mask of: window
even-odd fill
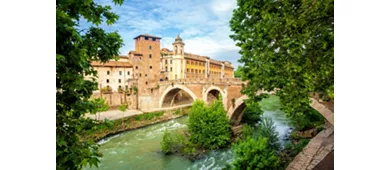
[[[149,50],[153,49],[152,48],[152,46],[149,46]]]
[[[170,71],[172,72],[172,67],[170,67]]]
[[[152,38],[152,41],[156,41],[156,38]]]
[[[107,75],[110,75],[110,71],[107,71]]]
[[[150,69],[152,69],[152,66],[150,66]]]
[[[189,69],[187,67],[187,72],[189,72]]]
[[[121,79],[118,79],[118,82],[121,83]]]
[[[145,40],[148,40],[149,38],[150,37],[145,37]]]
[[[172,64],[172,60],[170,60],[170,64]]]
[[[148,85],[148,82],[146,80],[145,84]]]
[[[127,71],[127,75],[130,75],[130,71]]]
[[[122,71],[119,71],[119,75],[122,75]]]
[[[139,77],[142,77],[142,75],[143,74],[139,73]]]
[[[153,89],[151,89],[151,94],[153,94]]]
[[[119,85],[118,88],[121,89],[122,89],[121,85]]]
[[[128,89],[128,85],[126,85],[125,87],[126,91]]]
[[[186,64],[189,64],[189,61],[186,61]]]
[[[138,66],[137,66],[134,68],[138,69]]]
[[[149,58],[151,59],[152,58],[152,54],[149,54]]]
[[[147,77],[147,74],[145,74],[145,77]]]
[[[106,83],[109,83],[109,79],[106,79]]]
[[[165,64],[168,64],[168,60],[165,60]]]
[[[165,67],[165,71],[167,72],[168,71],[168,67]]]
[[[191,73],[194,73],[194,71],[195,70],[191,69]]]

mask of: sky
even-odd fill
[[[228,37],[231,35],[229,24],[233,11],[236,7],[236,0],[126,0],[121,6],[117,6],[110,0],[96,0],[98,4],[111,6],[113,12],[120,16],[119,20],[115,24],[108,26],[103,24],[102,27],[109,32],[118,31],[124,41],[124,45],[120,50],[121,55],[127,55],[128,52],[135,49],[135,42],[133,38],[141,34],[149,34],[161,37],[161,48],[167,48],[172,50],[172,44],[179,33],[185,44],[184,50],[187,52],[204,56],[208,56],[217,60],[226,60],[231,62],[236,69],[238,65],[237,61],[240,57],[238,50],[233,40]],[[85,20],[80,22],[80,26],[85,25]]]

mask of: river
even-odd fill
[[[186,127],[186,122],[189,117],[183,117],[166,122],[153,125],[143,128],[122,133],[118,135],[99,141],[101,145],[100,150],[104,154],[98,169],[120,170],[154,170],[158,169],[175,170],[217,170],[222,169],[225,165],[227,163],[231,164],[234,159],[234,151],[230,148],[219,150],[209,151],[204,158],[193,162],[185,158],[178,155],[165,155],[160,152],[160,142],[165,129],[172,130],[178,130]],[[288,121],[285,117],[285,114],[279,110],[280,107],[278,98],[275,96],[271,96],[271,98],[267,99],[261,103],[265,116],[272,118],[275,123],[276,129],[278,131],[280,139],[283,143],[283,139],[290,131],[290,126]],[[98,168],[92,167],[94,168],[84,168],[88,170],[93,170]]]

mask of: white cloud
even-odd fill
[[[233,40],[228,37],[231,33],[229,25],[229,21],[232,16],[233,9],[236,8],[236,0],[214,0],[210,1],[204,0],[160,0],[150,1],[134,0],[132,1],[127,1],[121,6],[112,6],[114,12],[121,16],[118,22],[108,30],[118,30],[125,42],[125,46],[119,51],[123,54],[127,54],[129,50],[134,50],[134,37],[140,34],[147,33],[162,36],[161,44],[161,48],[167,48],[172,49],[172,44],[178,32],[185,42],[185,51],[196,54],[208,56],[218,60],[230,60],[236,68],[239,57],[238,50]],[[112,5],[111,0],[99,0],[105,4]]]

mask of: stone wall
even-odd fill
[[[328,169],[333,169],[333,158],[332,154],[334,150],[334,131],[333,127],[330,127],[317,134],[308,144],[294,159],[285,170],[306,170],[319,169],[323,168]]]
[[[113,93],[104,94],[102,93],[94,93],[92,96],[92,98],[99,98],[101,97],[105,99],[107,103],[110,107],[115,107],[119,106],[127,101],[128,104],[130,109],[135,109],[136,107],[136,95],[126,95],[126,101],[125,99],[125,95],[122,93],[113,92]]]

